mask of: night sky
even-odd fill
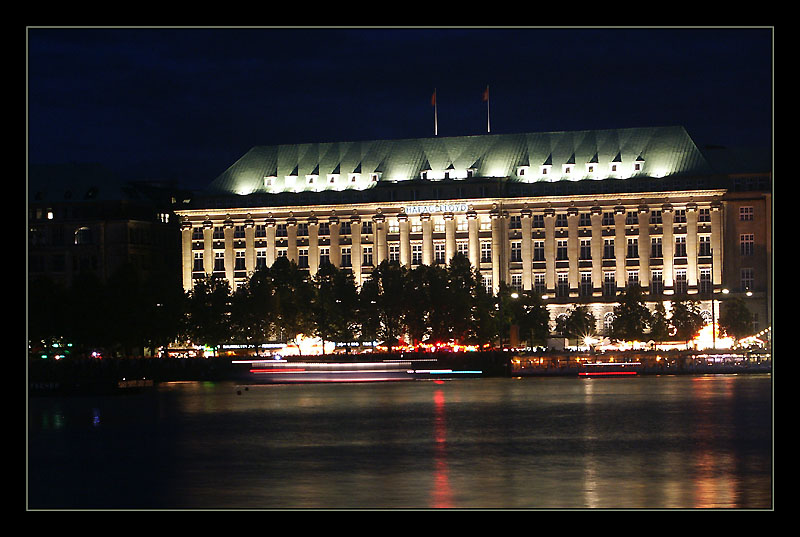
[[[771,146],[773,126],[773,28],[712,29],[453,29],[336,29],[241,29],[129,29],[27,28],[28,157],[30,163],[100,162],[127,179],[171,179],[191,188],[206,186],[253,146],[264,145],[427,137],[434,136],[433,90],[437,91],[439,137],[486,134],[487,112],[482,95],[488,84],[492,134],[683,125],[698,144]]]

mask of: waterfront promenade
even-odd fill
[[[431,368],[480,371],[482,377],[573,376],[578,376],[588,362],[640,362],[637,373],[643,375],[665,375],[747,373],[769,373],[772,369],[771,355],[763,352],[755,353],[720,354],[635,352],[607,354],[549,352],[522,354],[506,351],[447,353],[341,354],[322,356],[303,356],[287,357],[291,361],[330,362],[358,362],[392,360],[426,360]],[[248,364],[234,363],[243,357],[225,356],[208,358],[71,358],[56,361],[32,358],[28,366],[29,393],[112,392],[124,388],[141,388],[164,382],[187,381],[246,381],[249,369]]]

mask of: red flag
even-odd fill
[[[489,98],[489,88],[488,85],[486,89],[483,93],[483,94],[482,98],[483,102],[488,102]]]
[[[431,105],[434,106],[436,105],[436,91],[434,91],[432,95],[431,101]]]

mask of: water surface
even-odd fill
[[[711,375],[589,379],[564,378],[474,379],[347,384],[253,386],[245,391],[230,383],[167,383],[146,394],[99,397],[33,397],[29,402],[28,508],[131,509],[443,508],[568,508],[733,508],[768,509],[772,507],[772,388],[770,375]]]

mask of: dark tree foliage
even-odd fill
[[[643,339],[646,330],[651,326],[652,318],[649,309],[645,306],[641,287],[637,285],[628,286],[618,297],[619,303],[613,310],[614,318],[609,336],[613,339],[621,341],[639,341]]]
[[[721,332],[735,339],[740,339],[752,335],[753,327],[753,314],[750,312],[742,298],[736,297],[724,301],[721,305],[720,312],[719,327]]]
[[[676,302],[672,302],[672,311],[670,319],[671,325],[675,332],[675,335],[679,340],[687,342],[695,336],[705,323],[700,313],[698,305],[695,301],[680,301]]]

